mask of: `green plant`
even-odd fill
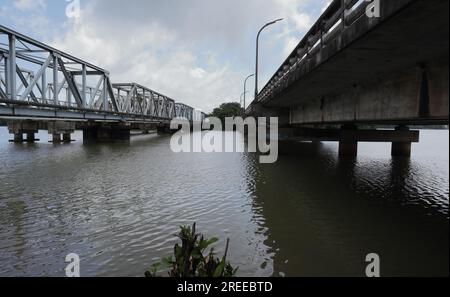
[[[171,256],[163,259],[161,262],[153,264],[150,270],[144,273],[146,277],[156,277],[158,271],[162,266],[166,266],[169,270],[168,275],[171,277],[233,277],[239,268],[234,269],[229,262],[226,261],[229,245],[229,240],[228,238],[224,255],[221,259],[217,258],[213,247],[205,257],[204,253],[208,247],[217,242],[218,238],[205,239],[203,235],[196,233],[196,224],[194,223],[192,227],[188,226],[180,226],[180,231],[177,237],[181,238],[181,246],[177,243],[174,248],[174,257]]]

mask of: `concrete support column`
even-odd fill
[[[9,133],[14,135],[14,139],[10,142],[24,142],[23,134],[26,134],[27,138],[26,141],[29,142],[34,142],[39,140],[35,138],[35,133],[38,133],[39,127],[38,123],[37,122],[29,121],[22,121],[18,120],[16,121],[12,121],[8,122],[8,127]]]
[[[123,128],[118,128],[114,129],[114,127],[111,131],[111,139],[114,141],[129,141],[131,137],[131,131],[128,127],[127,129]]]
[[[71,138],[71,133],[64,133],[63,136],[63,142],[66,143],[70,143],[72,141]]]
[[[159,125],[157,128],[158,135],[159,134],[170,134],[171,132],[171,130],[169,126],[165,125]],[[192,126],[191,124],[191,128],[192,130]]]
[[[92,128],[86,128],[88,129],[83,129],[83,142],[87,143],[91,142],[95,142],[97,139],[97,133],[96,129]]]
[[[61,134],[57,133],[53,133],[55,134],[52,134],[52,142],[57,144],[60,143],[61,143]]]
[[[353,131],[357,131],[357,127],[354,125],[346,125],[342,126],[341,131],[346,133],[342,133],[341,138],[339,141],[339,156],[341,156],[356,157],[358,153],[358,142],[355,138],[352,132]]]
[[[112,124],[89,124],[83,128],[83,142],[100,142],[123,141],[129,141],[131,137],[131,126],[123,123],[116,123]]]
[[[347,156],[356,157],[358,153],[358,142],[354,141],[346,141],[344,140],[339,142],[339,156]]]
[[[393,143],[392,144],[392,153],[391,151],[392,156],[397,157],[399,156],[404,157],[410,157],[411,155],[411,150],[412,144],[409,142],[395,142]]]
[[[27,132],[26,135],[27,133],[27,137],[26,141],[30,143],[32,143],[36,141],[35,134],[34,132]]]
[[[411,149],[412,145],[411,142],[392,142],[392,146],[391,155],[395,157],[410,157],[411,155]],[[397,131],[410,131],[409,127],[405,126],[400,126],[395,129]]]
[[[48,123],[48,133],[53,136],[52,137],[52,141],[50,142],[56,143],[67,142],[65,143],[71,142],[71,133],[74,133],[76,126],[74,122],[56,121],[57,122],[52,122]],[[62,139],[61,135],[63,135]]]
[[[23,141],[23,133],[14,133],[14,140],[11,142],[22,143]]]

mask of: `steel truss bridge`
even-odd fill
[[[174,118],[181,117],[191,120],[203,120],[206,115],[200,111],[181,103],[176,103],[174,99],[150,89],[136,83],[111,83],[110,73],[106,70],[0,25],[0,118],[11,118],[60,120],[83,121],[117,121],[122,122],[167,123]]]

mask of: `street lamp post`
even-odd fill
[[[261,33],[265,28],[278,22],[283,20],[282,18],[268,23],[262,27],[259,31],[257,35],[256,44],[256,59],[255,78],[255,100],[257,99],[258,93],[259,92],[258,87],[258,66],[259,48],[259,37]]]
[[[242,93],[240,97],[240,102],[242,108],[243,106],[243,96],[249,92],[250,91],[246,91]]]
[[[244,107],[244,112],[245,114],[246,106],[246,93],[248,92],[246,87],[247,81],[250,78],[256,75],[254,74],[249,75],[245,80],[244,83],[244,104],[243,109]]]
[[[249,92],[247,91],[246,91],[242,93],[240,97],[240,105],[243,110],[244,115],[245,113],[245,108],[243,106],[243,96],[244,96]]]

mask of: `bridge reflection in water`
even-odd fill
[[[156,258],[169,255],[176,240],[173,236],[179,225],[197,221],[199,228],[209,236],[231,237],[230,260],[238,267],[241,276],[275,275],[297,276],[332,275],[364,275],[366,254],[375,252],[380,254],[383,275],[448,275],[448,198],[449,188],[448,155],[448,131],[421,131],[425,141],[416,145],[411,159],[388,157],[389,144],[362,144],[358,158],[343,158],[336,155],[337,145],[303,143],[295,156],[281,155],[276,164],[260,164],[255,154],[175,154],[170,151],[167,136],[134,136],[130,143],[84,144],[80,141],[67,145],[55,145],[45,142],[46,133],[41,133],[42,142],[33,144],[8,144],[8,130],[1,128],[0,133],[0,181],[2,190],[0,194],[0,275],[64,275],[64,258],[70,251],[80,254],[82,274],[86,276],[140,276]],[[75,138],[80,140],[83,136],[77,131]]]

